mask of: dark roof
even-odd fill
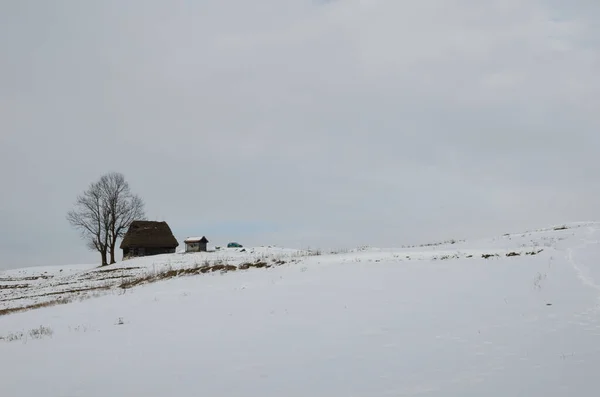
[[[188,237],[188,238],[184,240],[184,242],[189,243],[197,243],[195,242],[203,243],[207,243],[209,242],[205,236],[201,237],[203,238],[195,237]]]
[[[120,246],[121,249],[128,248],[175,248],[179,245],[170,228],[166,222],[146,221],[133,221],[123,239]]]

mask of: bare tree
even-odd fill
[[[68,212],[67,219],[71,225],[80,230],[82,236],[86,241],[88,248],[96,250],[101,254],[102,266],[107,265],[107,254],[109,238],[107,225],[108,227],[109,212],[103,200],[100,186],[97,182],[91,184],[85,192],[77,197],[74,209]]]
[[[74,209],[68,212],[67,219],[71,225],[80,230],[90,249],[96,250],[101,254],[102,266],[115,263],[115,252],[117,239],[122,237],[133,220],[141,220],[145,219],[143,200],[138,196],[131,193],[129,185],[121,173],[110,173],[101,177],[99,181],[92,183],[84,193],[77,197]],[[110,253],[110,263],[107,257]]]
[[[110,255],[110,264],[115,263],[115,255],[116,243],[118,239],[123,237],[131,223],[135,220],[145,220],[144,203],[140,197],[132,194],[129,185],[124,176],[120,173],[110,173],[101,177],[99,182],[103,193],[102,194],[109,211],[108,228],[108,238],[109,236],[108,248]]]

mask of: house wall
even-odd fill
[[[176,252],[176,248],[147,248],[146,250],[146,254],[145,256],[155,255],[171,253],[175,253]]]
[[[198,252],[199,250],[199,243],[186,243],[186,252]]]
[[[139,257],[156,255],[172,253],[176,253],[176,248],[164,247],[153,247],[149,248],[145,247],[140,247],[136,248],[127,248],[123,249],[123,258],[132,257]]]
[[[203,252],[207,251],[207,244],[205,243],[196,242],[194,243],[186,243],[186,252]]]

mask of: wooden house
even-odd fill
[[[201,237],[191,237],[187,238],[184,242],[186,246],[185,249],[186,252],[206,252],[207,250],[207,245],[208,241],[205,236]]]
[[[179,245],[170,228],[166,222],[148,221],[133,221],[130,226],[121,243],[120,247],[123,251],[123,258],[145,256],[171,253],[175,253],[176,249]]]

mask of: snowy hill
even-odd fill
[[[89,266],[34,268],[0,272],[0,366],[3,395],[10,396],[293,396],[402,396],[423,395],[446,396],[597,396],[600,385],[596,372],[600,365],[600,244],[600,223],[581,223],[475,241],[452,242],[394,249],[365,248],[329,254],[267,247],[189,254],[174,254],[129,260],[102,269]]]

